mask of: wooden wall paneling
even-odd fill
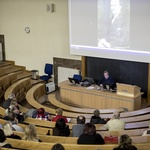
[[[148,69],[148,91],[147,98],[149,104],[150,102],[150,64],[149,62]]]
[[[87,75],[86,74],[86,57],[84,56],[82,56],[82,76],[83,80]]]

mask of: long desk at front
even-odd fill
[[[139,94],[134,97],[130,97],[117,95],[117,94],[118,93],[104,90],[99,90],[98,91],[97,86],[93,86],[93,88],[89,89],[86,87],[82,87],[81,85],[75,84],[77,85],[72,84],[68,81],[65,81],[59,84],[60,88],[60,91],[61,101],[66,103],[71,104],[78,106],[89,108],[102,109],[111,109],[126,108],[129,110],[127,111],[132,111],[136,110],[141,109],[141,95],[143,94]]]

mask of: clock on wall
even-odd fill
[[[29,27],[25,27],[25,31],[28,35],[30,32],[30,28]]]

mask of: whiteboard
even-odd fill
[[[64,67],[58,67],[58,86],[59,84],[60,83],[64,81],[69,79],[67,78],[69,77],[73,77],[74,74],[78,74],[79,76],[79,70],[77,69],[68,68]]]

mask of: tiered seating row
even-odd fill
[[[25,78],[23,79],[22,79],[18,81],[13,84],[6,90],[5,95],[4,94],[5,99],[7,99],[9,94],[12,93],[14,93],[15,94],[17,99],[20,100],[26,99],[25,98],[26,93],[31,86],[30,79],[31,78]]]
[[[35,142],[21,140],[7,139],[8,144],[9,143],[14,147],[19,148],[23,148],[33,150],[37,149],[35,150],[42,149],[47,150],[51,149],[54,144],[55,143],[47,143],[41,142],[43,143]],[[100,145],[86,145],[70,144],[63,144],[63,145],[65,149],[66,150],[71,150],[69,149],[78,150],[88,150],[86,149],[91,150],[112,150],[113,148],[119,146],[116,144]],[[150,143],[141,143],[139,144],[134,144],[138,149],[139,150],[148,150],[150,146]]]
[[[67,137],[55,136],[39,135],[38,134],[38,138],[43,142],[50,143],[56,143],[56,142],[64,144],[77,144],[77,141],[78,137]],[[150,142],[150,137],[148,136],[135,136],[133,137],[131,136],[133,143],[146,143]],[[22,138],[24,134],[25,133],[14,131],[14,134],[20,136]]]
[[[31,72],[29,72],[25,71],[25,67],[17,66],[14,65],[14,62],[9,61],[5,63],[3,62],[4,63],[0,63],[0,98],[3,98],[3,96],[8,87],[12,85],[14,83],[20,79],[31,76]]]

